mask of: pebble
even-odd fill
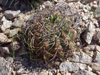
[[[100,46],[98,44],[97,46],[96,44],[95,49],[100,52]]]
[[[62,75],[59,73],[57,73],[57,75]]]
[[[80,70],[85,70],[87,66],[85,65],[87,64],[80,64],[79,66]]]
[[[50,72],[48,72],[48,75],[54,75]]]
[[[83,10],[86,14],[88,11],[88,10],[84,8],[83,9]]]
[[[97,34],[97,38],[99,41],[100,43],[100,30]]]
[[[96,62],[100,62],[100,52],[96,51],[96,58],[93,60]]]
[[[88,20],[88,16],[85,16],[84,14],[83,18],[83,22],[84,21]]]
[[[18,28],[16,28],[9,31],[9,37],[12,37],[16,35],[17,34],[19,33],[17,32],[21,30]]]
[[[3,10],[0,6],[0,12]]]
[[[12,25],[12,26],[17,27],[22,27],[22,26],[24,23],[24,21],[20,19],[15,21],[14,21]]]
[[[10,46],[8,46],[11,51],[16,51],[20,49],[21,47],[19,42],[18,41],[14,41],[10,44],[8,45]]]
[[[92,70],[93,69],[89,66],[87,66],[86,70],[91,72]]]
[[[93,70],[94,71],[100,71],[100,63],[91,63],[91,67]]]
[[[9,21],[3,16],[2,20],[1,20],[3,23],[1,27],[1,30],[4,31],[8,28],[10,28],[12,25],[12,21]]]
[[[70,71],[68,72],[78,71],[79,69],[79,63],[68,62],[65,62],[61,63],[59,67],[60,71]]]
[[[2,57],[0,57],[0,70],[1,68],[0,73],[2,75],[11,75],[11,74],[13,70],[13,68],[9,65],[13,64],[8,62]]]
[[[38,74],[40,75],[48,75],[48,71],[44,70],[43,71]]]
[[[77,42],[76,45],[79,46],[80,46],[80,42]]]
[[[92,59],[91,57],[83,52],[73,52],[73,57],[68,59],[72,62],[85,63],[83,64],[87,63],[91,63]]]
[[[8,38],[5,34],[1,33],[0,34],[0,43],[5,43],[12,42],[12,39],[8,39]]]
[[[9,50],[8,47],[0,47],[0,51],[1,53],[5,53],[9,54]]]
[[[22,68],[21,66],[17,72],[18,74],[22,74],[22,73],[24,70],[23,66]]]
[[[95,18],[100,18],[100,7],[99,7],[95,9]]]
[[[18,16],[18,15],[21,11],[20,10],[14,11],[10,10],[6,10],[4,13],[4,14],[8,19],[12,19]]]

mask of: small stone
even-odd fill
[[[11,74],[13,70],[13,68],[9,65],[13,64],[8,62],[2,57],[0,57],[0,70],[1,68],[0,73],[2,75],[11,75]]]
[[[60,62],[55,62],[55,65],[59,66],[60,64]]]
[[[25,21],[28,21],[30,19],[31,15],[25,15],[24,18]]]
[[[71,75],[71,73],[67,72],[66,71],[64,75]]]
[[[0,12],[3,10],[0,6]]]
[[[42,4],[46,7],[44,8],[48,8],[52,6],[52,3],[49,1],[47,1]]]
[[[73,75],[97,75],[92,72],[84,70],[81,70],[77,72],[72,74]]]
[[[77,42],[76,45],[79,46],[80,46],[80,42]]]
[[[95,45],[89,45],[85,47],[84,46],[83,50],[86,54],[92,57],[94,53],[93,52],[95,48]]]
[[[8,47],[0,47],[0,51],[1,53],[5,53],[9,54],[9,50]]]
[[[100,71],[100,63],[92,63],[91,66],[94,72],[95,71]]]
[[[57,75],[62,75],[59,73],[57,73]]]
[[[98,39],[100,43],[100,30],[97,34],[97,41]]]
[[[98,21],[97,20],[93,20],[94,25],[97,27],[99,27]]]
[[[93,7],[95,10],[98,6],[99,5],[93,5]]]
[[[13,42],[8,46],[11,51],[16,51],[20,49],[21,47],[19,42],[15,41]]]
[[[43,71],[38,74],[40,75],[48,75],[48,71],[44,70]]]
[[[14,28],[16,29],[13,29],[9,31],[9,36],[12,37],[18,33],[19,30],[20,32],[20,29],[18,28]]]
[[[14,11],[10,10],[6,10],[4,13],[4,14],[8,19],[12,19],[18,16],[18,15],[21,11],[20,10]]]
[[[55,0],[53,1],[56,3],[59,1]]]
[[[38,73],[34,71],[33,72],[28,74],[29,75],[38,75]]]
[[[96,58],[93,60],[96,62],[100,62],[100,52],[97,51],[96,54]]]
[[[50,72],[48,72],[48,75],[54,75]]]
[[[78,53],[74,52],[73,53],[73,57],[71,57],[68,59],[72,62],[85,63],[83,64],[87,63],[91,63],[92,59],[91,57],[83,52],[76,52]]]
[[[61,72],[61,75],[70,75],[72,74],[67,71],[63,71],[65,72]]]
[[[79,63],[68,62],[64,62],[62,63],[61,63],[59,67],[60,71],[70,71],[70,72],[79,70]]]
[[[93,4],[97,4],[97,1],[93,1]]]
[[[9,35],[10,31],[10,29],[6,29],[3,33],[6,35]]]
[[[88,43],[86,44],[90,44],[92,40],[93,36],[95,33],[95,27],[93,23],[91,21],[87,31],[83,34],[83,36],[84,40]]]
[[[88,10],[84,8],[83,10],[86,14],[88,11]]]
[[[8,40],[8,37],[2,33],[0,33],[0,43],[6,43],[10,42],[12,41]]]
[[[13,22],[12,26],[17,27],[22,27],[22,26],[24,22],[23,20],[17,20]]]
[[[11,64],[13,64],[14,60],[12,57],[7,57],[6,60],[8,62]]]
[[[100,71],[96,71],[97,75],[100,75]]]
[[[83,18],[83,19],[85,22],[88,18],[89,17],[84,15]]]
[[[96,18],[100,18],[100,7],[98,7],[95,11],[95,16]]]
[[[100,46],[99,45],[95,45],[97,46],[95,47],[97,51],[99,51],[100,53]]]
[[[26,14],[20,13],[18,16],[19,19],[22,20],[24,19],[25,15]]]
[[[90,47],[88,46],[87,46],[83,48],[83,51],[88,52],[86,51],[90,51]]]
[[[88,71],[92,71],[92,68],[89,66],[87,66],[86,70]]]
[[[79,9],[83,9],[84,7],[85,6],[81,5],[80,4]]]
[[[86,64],[80,64],[79,67],[81,70],[85,70],[86,68]]]
[[[21,74],[24,70],[24,68],[22,67],[18,69],[20,70],[17,71],[18,74]]]
[[[89,45],[90,49],[93,50],[95,49],[95,45]]]
[[[3,13],[0,13],[0,21],[2,19],[3,15]]]
[[[90,6],[86,6],[88,11],[92,10],[91,9],[91,7]]]
[[[5,19],[7,18],[3,17],[1,21],[3,21],[3,23],[1,27],[1,30],[4,31],[8,28],[10,28],[12,25],[12,21],[9,21]]]
[[[91,32],[95,32],[95,27],[93,23],[91,21],[89,24],[88,30]]]
[[[98,7],[97,2],[97,1],[93,1],[92,4],[91,8],[92,7],[96,9]]]

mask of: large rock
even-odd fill
[[[8,19],[12,19],[18,16],[18,14],[22,11],[18,10],[18,11],[6,10],[4,13],[4,14]]]
[[[79,65],[81,64],[77,63],[69,62],[64,62],[62,63],[61,63],[59,67],[60,71],[70,71],[70,72],[74,71],[78,71],[79,69]]]
[[[1,26],[1,30],[4,31],[8,28],[10,28],[12,25],[12,21],[8,21],[4,16],[1,21],[3,21],[3,24]]]
[[[71,74],[74,75],[97,75],[92,72],[84,70],[80,70],[82,71],[79,71],[75,73]]]
[[[74,52],[76,53],[72,53],[74,54],[72,58],[69,58],[69,60],[73,62],[84,63],[91,63],[92,59],[91,57],[83,52]]]

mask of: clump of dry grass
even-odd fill
[[[56,57],[61,58],[65,56],[65,55],[69,55],[72,54],[73,50],[75,46],[75,44],[74,40],[76,36],[76,32],[75,31],[71,26],[73,21],[72,22],[72,18],[69,17],[62,14],[61,12],[57,11],[43,10],[42,12],[38,12],[37,14],[33,16],[33,19],[32,19],[27,22],[27,27],[26,25],[25,29],[23,28],[24,33],[23,36],[24,41],[27,45],[28,46],[27,48],[30,52],[30,56],[33,60],[38,59],[44,59],[46,63],[47,61],[49,62],[56,58]],[[44,12],[45,11],[47,12]]]

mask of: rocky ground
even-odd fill
[[[100,31],[100,1],[94,0],[55,0],[52,2],[48,1],[44,1],[36,8],[36,12],[35,10],[31,10],[32,6],[30,9],[28,6],[25,2],[16,3],[16,1],[21,1],[19,0],[15,0],[15,3],[14,3],[10,5],[11,2],[8,2],[11,0],[9,0],[6,4],[6,0],[0,0],[0,44],[0,75],[100,75]],[[22,39],[19,35],[22,30],[24,31],[28,29],[23,30],[23,28],[32,23],[28,23],[31,21],[35,21],[38,16],[42,14],[42,16],[45,14],[49,14],[45,11],[42,11],[42,10],[51,8],[51,10],[52,9],[55,9],[55,11],[59,11],[64,14],[67,15],[70,20],[72,20],[71,27],[76,30],[74,32],[77,37],[75,40],[75,44],[76,48],[74,50],[73,48],[72,56],[66,57],[68,58],[63,60],[65,61],[58,61],[56,60],[49,63],[50,66],[48,68],[47,64],[44,63],[44,61],[34,61],[30,59],[30,55],[27,53],[28,51],[24,42],[23,41],[23,37]],[[26,53],[25,55],[22,53]],[[10,6],[10,7],[7,6],[11,5]],[[42,12],[37,12],[40,11]]]

